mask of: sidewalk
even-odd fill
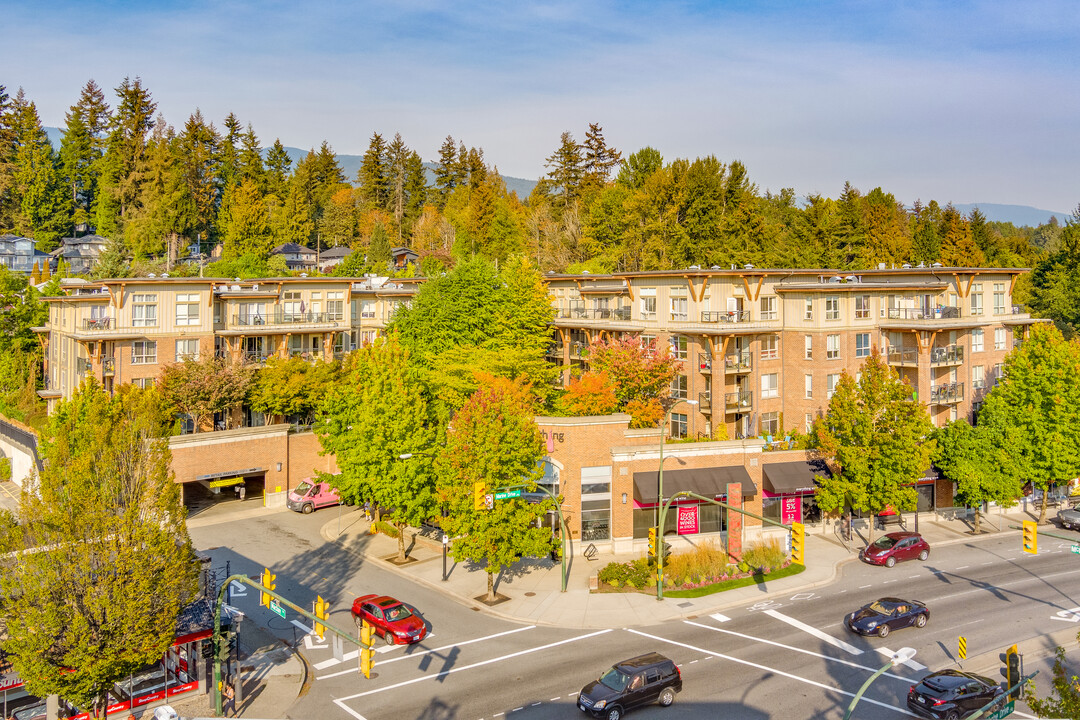
[[[385,568],[446,594],[462,604],[504,619],[525,623],[580,628],[599,628],[652,625],[671,620],[710,614],[735,606],[747,606],[775,597],[808,591],[834,581],[842,564],[858,560],[857,552],[866,544],[857,533],[847,549],[832,532],[824,536],[817,527],[805,537],[806,570],[797,575],[694,599],[668,598],[659,603],[653,593],[589,593],[589,579],[611,561],[628,561],[640,557],[640,553],[623,555],[601,554],[587,561],[576,544],[566,593],[560,592],[560,564],[547,559],[524,559],[498,577],[496,592],[507,599],[491,607],[480,601],[486,594],[486,575],[480,566],[448,560],[448,578],[443,582],[441,545],[408,531],[410,563],[400,566],[392,561],[397,555],[397,540],[378,534],[372,535],[361,511],[355,510],[322,526],[322,537]],[[957,520],[942,520],[927,512],[919,516],[919,531],[933,548],[1011,535],[1020,543],[1020,532],[1008,527],[1036,517],[1014,508],[1008,514],[993,512],[982,524],[983,534],[972,536],[968,522]],[[914,530],[913,519],[907,520],[907,530]]]

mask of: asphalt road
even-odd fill
[[[283,638],[298,643],[313,669],[311,689],[286,711],[291,718],[487,720],[577,717],[575,693],[615,661],[656,649],[681,665],[685,688],[671,708],[648,707],[631,714],[643,720],[713,716],[750,719],[839,718],[861,684],[887,661],[887,654],[907,645],[917,651],[914,659],[877,679],[859,705],[853,717],[890,719],[909,716],[903,705],[908,688],[931,670],[957,666],[958,635],[967,638],[968,658],[962,667],[1000,680],[996,655],[1013,643],[1080,626],[1080,578],[1080,557],[1068,551],[1069,544],[1043,538],[1038,557],[1021,553],[1018,537],[937,548],[926,563],[914,561],[886,569],[851,562],[831,586],[700,617],[648,627],[586,631],[521,625],[489,617],[324,543],[318,529],[332,517],[333,509],[309,516],[286,513],[194,529],[192,535],[197,547],[212,550],[216,566],[228,559],[232,570],[256,575],[265,564],[278,570],[278,591],[308,605],[318,593],[332,602],[331,622],[350,628],[349,604],[354,596],[368,592],[388,593],[418,607],[433,633],[418,646],[381,649],[376,656],[376,678],[358,677],[355,656],[336,662],[328,644],[305,641],[301,630],[257,605],[257,596],[234,597],[233,603]],[[929,605],[932,615],[927,628],[896,631],[885,639],[856,637],[841,625],[845,613],[884,595],[920,600]]]

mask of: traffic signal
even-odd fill
[[[805,542],[805,533],[804,524],[797,522],[793,522],[791,528],[791,563],[805,566],[804,546]]]
[[[276,575],[265,567],[261,577],[261,583],[267,590],[276,590]],[[260,591],[260,603],[268,608],[273,598],[270,594]]]
[[[1020,683],[1021,678],[1020,669],[1020,658],[1016,644],[1007,649],[1005,655],[1005,671],[1008,689]],[[1017,687],[1010,692],[1012,699],[1019,699],[1022,687]]]
[[[222,662],[227,662],[229,659],[235,646],[236,634],[224,629],[218,637],[215,650],[216,659]]]
[[[1023,521],[1023,551],[1032,554],[1037,554],[1037,523],[1034,521]]]
[[[326,620],[328,616],[329,603],[320,596],[317,596],[314,614],[320,620]],[[314,623],[314,631],[318,636],[320,640],[324,638],[325,630],[325,626],[319,622]]]
[[[649,541],[648,548],[648,555],[655,558],[657,556],[656,552],[657,548],[657,531],[655,527],[648,527],[648,534]]]
[[[361,644],[360,657],[360,669],[365,678],[370,679],[374,663],[373,636],[373,626],[366,620],[364,620],[360,632],[360,640]]]
[[[485,482],[474,482],[474,491],[473,495],[474,505],[474,511],[482,511],[487,509],[486,499],[487,491],[487,486]]]

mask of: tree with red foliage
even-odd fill
[[[657,349],[655,341],[643,345],[638,338],[628,337],[617,340],[602,340],[591,343],[588,352],[590,370],[581,377],[578,390],[572,385],[567,395],[579,400],[587,390],[599,391],[603,384],[597,385],[596,376],[603,375],[611,385],[615,401],[614,410],[621,410],[633,416],[631,427],[654,427],[664,415],[660,399],[669,396],[672,381],[683,366],[681,362],[673,357],[666,346]],[[564,399],[568,409],[575,407]]]

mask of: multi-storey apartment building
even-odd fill
[[[45,388],[40,394],[50,402],[50,412],[57,399],[69,397],[86,377],[94,376],[108,389],[125,382],[144,384],[153,382],[165,364],[212,353],[262,364],[271,356],[329,359],[370,341],[381,331],[398,307],[415,293],[415,279],[357,278],[284,278],[247,281],[205,278],[172,278],[166,276],[95,281],[69,280],[61,285],[68,295],[45,298],[51,308],[47,325],[37,329],[45,347]]]
[[[1011,302],[1020,269],[910,267],[839,273],[825,270],[761,270],[748,266],[741,269],[699,269],[595,275],[547,275],[557,312],[555,341],[549,352],[568,378],[590,342],[601,338],[631,335],[668,345],[683,367],[672,388],[675,395],[688,401],[672,414],[671,435],[739,438],[760,435],[780,436],[794,428],[804,432],[826,407],[843,370],[855,374],[870,353],[879,352],[927,405],[935,424],[970,415],[1002,372],[1004,357],[1021,339],[1026,328],[1036,321]]]

